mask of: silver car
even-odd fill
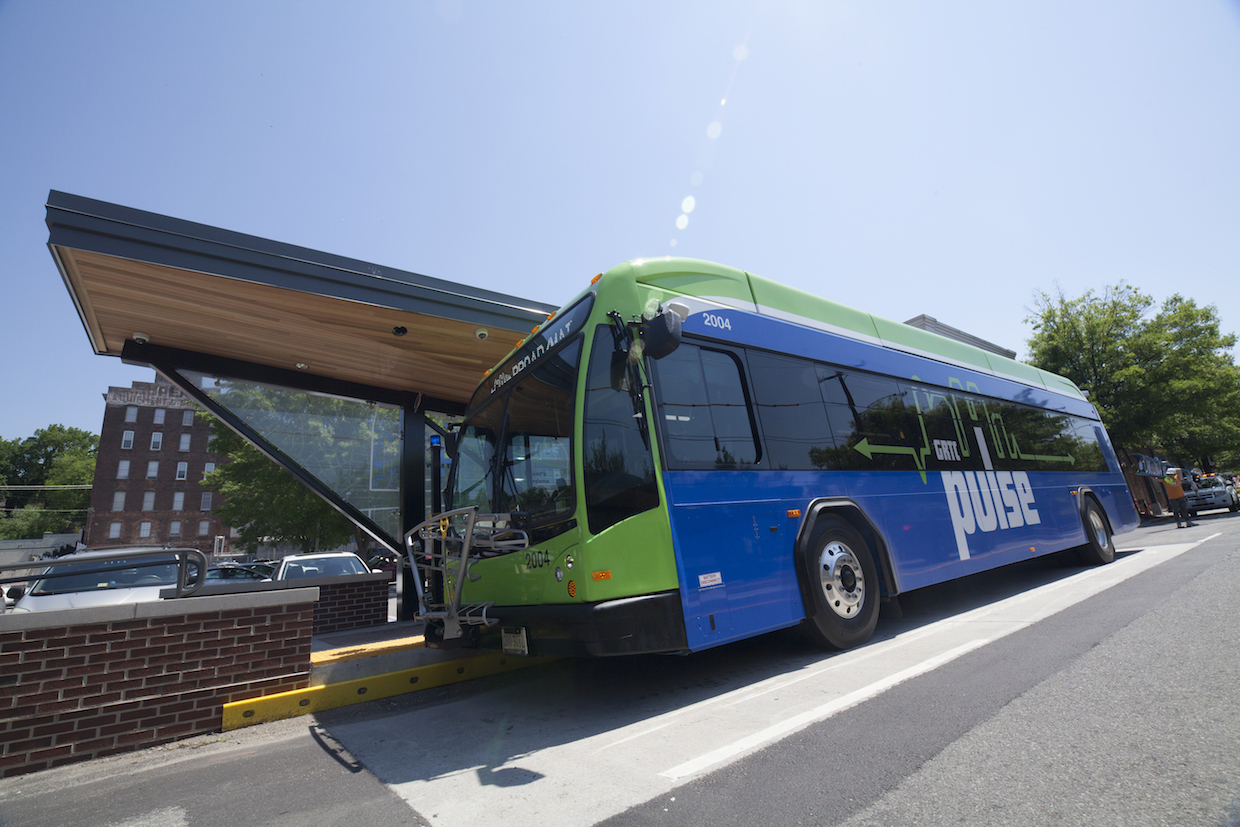
[[[1235,490],[1221,479],[1215,476],[1205,476],[1196,481],[1197,491],[1186,491],[1187,505],[1191,513],[1212,509],[1227,508],[1234,513],[1240,507]]]
[[[72,563],[48,568],[17,601],[12,612],[42,611],[115,605],[160,600],[160,591],[178,585],[178,565],[176,554],[148,556],[118,557],[118,551],[77,553],[71,556]]]

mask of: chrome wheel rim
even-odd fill
[[[1097,510],[1091,509],[1088,516],[1094,538],[1097,545],[1104,550],[1108,548],[1110,543],[1104,520]]]
[[[820,554],[819,563],[820,585],[827,604],[838,616],[845,619],[855,617],[865,598],[865,582],[863,570],[857,558],[847,546],[836,541],[827,544]]]

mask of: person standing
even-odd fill
[[[1177,520],[1177,528],[1189,527],[1197,524],[1190,521],[1185,493],[1183,485],[1182,472],[1177,468],[1168,468],[1162,481],[1165,486],[1169,504]]]

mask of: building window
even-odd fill
[[[185,410],[183,413],[182,423],[183,427],[190,427],[193,425],[194,413],[192,410]]]
[[[203,472],[204,476],[211,473],[215,470],[215,463],[211,462],[207,462],[204,466],[204,470]]]
[[[155,492],[153,491],[144,492],[142,508],[143,511],[149,511],[154,510]]]
[[[125,430],[122,436],[121,448],[127,450],[132,449],[134,440],[134,432],[131,430]]]
[[[151,537],[152,523],[149,521],[144,521],[140,523],[139,532],[139,538],[147,538]]]
[[[154,417],[153,422],[157,425],[162,425],[165,421],[165,409],[157,408],[154,412]]]
[[[175,520],[170,522],[169,527],[169,537],[179,537],[181,534],[181,521]]]
[[[124,511],[126,496],[126,491],[118,491],[114,492],[112,508],[111,510],[115,512]]]
[[[210,524],[209,520],[200,520],[198,527],[198,536],[208,536],[210,532]]]
[[[190,451],[191,438],[191,434],[185,433],[180,435],[179,451],[184,452]]]
[[[185,494],[183,491],[178,491],[174,493],[173,504],[172,511],[183,511]]]
[[[212,504],[212,492],[202,492],[201,505],[200,511],[210,511]]]
[[[187,480],[188,463],[186,462],[178,462],[176,472],[175,480]]]
[[[129,479],[130,462],[129,460],[120,460],[118,464],[117,479]]]
[[[157,477],[158,473],[159,461],[149,461],[146,476],[147,479],[153,479]]]
[[[137,416],[138,408],[135,406],[128,406],[126,409],[125,422],[129,423],[133,423],[137,421]]]
[[[121,535],[121,528],[122,524],[119,522],[112,522],[109,527],[109,539],[119,539]]]
[[[153,432],[151,438],[151,443],[150,450],[155,451],[161,450],[162,446],[162,432]]]

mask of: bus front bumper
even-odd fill
[[[487,616],[498,622],[500,628],[512,631],[523,628],[530,655],[604,656],[688,651],[680,593],[673,591],[587,604],[523,606],[493,606],[488,609]]]

